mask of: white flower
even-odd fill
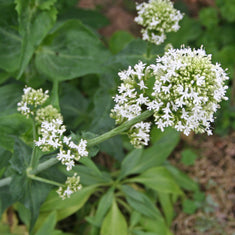
[[[37,90],[34,89],[30,87],[26,87],[23,89],[24,93],[20,102],[18,102],[18,106],[17,110],[27,117],[28,118],[30,114],[33,115],[35,114],[35,108],[43,104],[47,100],[49,96],[47,95],[48,93],[48,91],[43,92],[41,88]]]
[[[173,127],[178,131],[182,131],[185,135],[189,135],[191,131],[198,133],[204,133],[211,134],[210,123],[214,121],[214,114],[220,106],[217,104],[223,100],[227,100],[225,94],[228,87],[225,83],[228,78],[228,76],[218,63],[212,64],[211,59],[211,55],[207,55],[203,48],[197,49],[186,48],[182,47],[181,49],[169,49],[164,56],[157,58],[156,63],[148,66],[140,63],[133,68],[129,67],[128,71],[123,71],[123,74],[126,74],[126,79],[122,81],[119,89],[122,93],[116,96],[122,96],[126,99],[114,98],[116,103],[114,107],[111,111],[111,117],[115,118],[117,125],[138,116],[147,109],[154,111],[155,124],[162,131],[169,126]],[[142,131],[141,126],[135,125],[131,128],[129,135],[132,144],[138,147],[147,143],[146,130]],[[136,69],[142,72],[142,78],[137,74]],[[124,87],[127,89],[120,89]]]
[[[144,145],[148,145],[149,139],[150,137],[149,132],[150,134],[150,129],[151,123],[145,122],[140,122],[131,127],[128,133],[128,135],[130,139],[131,144],[133,144],[136,148],[140,148]]]
[[[137,4],[136,8],[138,14],[134,21],[136,22],[144,28],[141,30],[143,39],[149,41],[158,45],[164,42],[166,38],[165,32],[169,32],[176,31],[180,28],[179,21],[183,18],[183,14],[181,14],[179,10],[174,9],[172,2],[169,0],[150,0],[146,3]]]
[[[58,188],[57,192],[62,199],[70,198],[71,195],[76,192],[80,190],[82,187],[80,183],[80,177],[76,175],[78,174],[76,173],[71,177],[67,177],[67,179],[64,185]]]

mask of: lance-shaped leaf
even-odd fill
[[[153,219],[163,219],[161,214],[158,209],[150,199],[150,198],[143,193],[137,191],[131,187],[126,185],[122,185],[121,188],[125,195],[128,203],[133,209],[137,211],[143,215],[147,216]]]
[[[104,66],[109,56],[109,52],[103,45],[97,36],[89,29],[85,26],[78,20],[69,20],[64,23],[56,28],[44,41],[43,45],[38,49],[36,56],[36,66],[39,71],[47,76],[52,80],[60,81],[72,79],[88,74],[95,73],[99,73],[104,71]]]
[[[20,35],[22,36],[22,41],[20,59],[20,66],[18,76],[19,79],[25,70],[35,51],[47,34],[54,24],[56,19],[57,10],[54,6],[55,0],[16,0],[16,9],[18,14],[19,28]]]
[[[128,179],[127,181],[132,182],[136,182],[141,183],[152,189],[156,190],[158,192],[168,193],[177,194],[182,194],[182,192],[172,176],[168,170],[164,167],[153,167],[144,172],[138,176],[133,178]]]
[[[152,146],[149,148],[145,150],[141,150],[141,149],[134,150],[129,154],[127,156],[122,163],[121,170],[119,177],[119,180],[127,175],[133,174],[140,173],[152,167],[161,165],[167,158],[176,146],[179,140],[179,133],[176,131],[172,129],[168,129],[163,133],[161,134],[160,138],[156,139]]]
[[[104,219],[101,229],[101,235],[118,235],[123,234],[121,235],[126,235],[128,234],[127,227],[127,223],[124,216],[123,215],[119,209],[115,200],[113,200],[112,206],[108,213]]]

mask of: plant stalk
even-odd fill
[[[52,99],[52,105],[60,111],[59,97],[58,92],[59,94],[59,82],[55,80],[54,82],[53,80],[52,93],[51,95]]]
[[[98,144],[121,133],[127,130],[132,126],[135,124],[144,120],[151,116],[155,112],[147,110],[140,115],[126,122],[125,122],[119,126],[99,136],[92,139],[88,140],[87,146],[90,147]]]
[[[153,115],[154,112],[152,111],[147,110],[140,115],[126,122],[125,122],[119,126],[99,136],[92,139],[88,140],[87,147],[91,147],[100,143],[119,134],[120,134],[127,130],[132,126],[137,123],[143,121]],[[46,183],[45,180],[47,179],[43,179],[45,181],[42,181],[42,179],[42,178],[35,176],[37,174],[44,170],[45,170],[51,167],[59,162],[56,158],[52,158],[38,165],[36,169],[31,170],[29,175],[31,179],[37,180]],[[0,187],[7,185],[9,185],[11,181],[11,177],[6,177],[8,178],[2,179],[0,181]],[[32,158],[31,161],[33,161]]]
[[[33,180],[49,184],[57,186],[61,187],[59,186],[63,186],[63,184],[58,183],[54,181],[49,180],[44,178],[39,177],[34,175],[28,174],[28,178],[32,179]]]

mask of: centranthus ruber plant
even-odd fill
[[[212,54],[206,53],[206,47],[194,49],[187,45],[176,48],[170,47],[166,34],[181,30],[180,22],[185,14],[174,8],[171,0],[151,0],[136,5],[137,15],[134,20],[142,27],[142,39],[137,39],[125,32],[116,32],[106,44],[98,36],[98,29],[109,23],[101,13],[75,8],[75,1],[35,0],[16,0],[14,1],[0,1],[0,48],[3,52],[0,56],[0,94],[2,98],[0,105],[0,213],[6,218],[7,213],[13,213],[24,227],[25,234],[40,235],[48,234],[53,235],[79,234],[98,235],[172,235],[170,226],[175,216],[174,207],[175,202],[183,203],[189,195],[200,195],[200,185],[171,164],[167,160],[179,142],[181,133],[187,136],[191,133],[212,135],[216,114],[223,100],[228,100],[226,93],[229,88],[228,74],[219,63],[214,62]],[[0,219],[0,234],[19,234],[10,226],[5,227]],[[64,224],[61,220],[67,219],[72,214],[76,225],[63,228]],[[183,23],[181,28],[185,33],[187,24]]]

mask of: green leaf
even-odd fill
[[[73,7],[65,11],[58,15],[58,19],[64,21],[70,19],[80,19],[83,24],[88,26],[94,29],[98,29],[106,26],[109,24],[109,20],[102,14],[96,10],[82,9]]]
[[[96,176],[101,176],[102,178],[102,173],[93,161],[89,158],[81,158],[80,161],[82,164],[93,170],[94,170],[94,172],[98,175]]]
[[[80,91],[73,85],[68,83],[62,83],[60,87],[62,92],[59,94],[60,100],[61,111],[68,129],[76,129],[82,125],[82,127],[88,123],[90,123],[90,121],[88,117],[88,110],[87,112],[88,104],[88,99],[84,97]],[[81,129],[87,129],[85,128],[78,128]]]
[[[124,216],[123,215],[119,209],[115,200],[113,200],[112,206],[108,213],[104,219],[101,229],[101,235],[118,235],[123,234],[121,235],[126,235],[128,234],[127,227],[127,223]]]
[[[5,210],[6,209],[13,204],[16,200],[14,199],[12,194],[9,189],[9,186],[3,186],[5,187],[1,187],[0,194],[0,218],[2,214]]]
[[[105,64],[109,56],[108,52],[102,44],[95,34],[86,27],[78,20],[69,20],[64,23],[58,27],[54,29],[54,31],[45,39],[43,44],[37,52],[35,60],[36,66],[39,71],[47,76],[52,80],[61,81],[72,79],[88,74],[94,73],[98,73],[102,72]]]
[[[23,204],[30,214],[30,230],[31,230],[36,221],[38,217],[40,207],[43,202],[51,189],[51,185],[35,181],[28,179],[25,173],[21,175],[17,173],[12,176],[13,177],[10,186],[10,191],[13,196],[13,200],[17,200]]]
[[[219,19],[218,18],[218,13],[216,9],[211,7],[207,7],[209,8],[204,8],[200,10],[199,15],[199,19],[201,23],[201,24],[210,29],[211,28],[216,27],[218,24]]]
[[[100,88],[101,89],[97,89],[96,93],[94,95],[93,100],[94,108],[91,113],[90,111],[90,116],[92,117],[92,121],[90,125],[89,130],[96,133],[104,132],[109,130],[114,127],[114,121],[110,116],[110,111],[112,107],[112,96],[108,92],[106,89]]]
[[[129,228],[132,228],[136,226],[139,222],[141,218],[141,214],[138,212],[134,210],[134,212],[133,210],[130,216],[130,224]]]
[[[0,140],[0,146],[1,146],[7,150],[12,151],[14,143],[14,136],[19,136],[28,130],[30,126],[29,124],[30,124],[29,120],[28,120],[20,114],[14,114],[10,115],[0,116],[0,133],[1,131]]]
[[[189,18],[188,16],[184,16],[181,22],[180,23],[180,29],[176,32],[168,33],[166,43],[170,43],[174,46],[172,47],[179,47],[183,44],[187,45],[190,42],[196,40],[200,35],[202,31],[200,24],[197,20],[193,18]]]
[[[114,195],[113,192],[114,192],[114,188],[110,188],[101,198],[99,202],[98,207],[96,213],[94,217],[86,217],[86,220],[94,225],[98,227],[102,227],[101,226],[103,219],[107,212],[110,208],[112,204]]]
[[[0,99],[0,109],[1,111],[0,116],[4,115],[9,114],[15,113],[17,109],[17,104],[20,100],[23,93],[22,90],[23,90],[23,86],[15,83],[13,83],[3,86],[0,87],[0,96],[5,98]]]
[[[152,48],[151,53],[149,58],[147,58],[147,42],[140,39],[136,39],[129,42],[125,48],[113,57],[110,61],[110,65],[115,66],[113,65],[117,64],[118,71],[120,71],[120,69],[127,69],[127,67],[131,65],[132,66],[136,64],[140,60],[144,62],[148,62],[149,63],[154,62],[158,55],[163,53],[164,52],[164,48],[160,46],[157,46],[153,45]]]
[[[72,195],[69,199],[62,200],[55,191],[52,191],[47,199],[43,204],[40,211],[40,216],[42,220],[46,213],[47,214],[54,210],[57,212],[57,221],[67,217],[72,214],[79,210],[86,202],[89,198],[92,193],[95,192],[97,186],[88,186],[90,187],[85,187],[80,190]]]
[[[132,208],[140,213],[153,219],[156,219],[163,216],[161,214],[159,211],[152,201],[144,194],[140,192],[137,191],[131,187],[126,185],[122,185],[121,188],[125,195],[128,203]]]
[[[195,160],[197,159],[197,154],[196,156],[195,152],[190,149],[186,149],[182,151],[181,154],[182,155],[181,159],[181,163],[185,164],[187,166],[194,165]]]
[[[18,68],[19,64],[19,60],[21,43],[21,38],[19,34],[16,29],[17,27],[17,15],[12,1],[3,1],[5,2],[0,2],[0,17],[1,15],[0,22],[0,52],[1,50],[0,57],[0,67],[10,73],[14,73]]]
[[[73,168],[73,172],[77,172],[80,177],[81,184],[84,185],[99,185],[106,184],[112,182],[112,180],[110,174],[105,172],[100,172],[103,174],[97,174],[97,171],[89,167],[84,166],[82,165],[78,165],[80,166],[76,166]]]
[[[199,190],[199,185],[187,175],[178,169],[171,165],[167,164],[166,166],[167,170],[171,173],[178,185],[184,189],[190,191],[195,191]]]
[[[222,15],[224,19],[228,20],[230,22],[234,22],[235,20],[235,1],[233,0],[216,0],[216,5],[220,8],[221,14]]]
[[[143,216],[141,220],[140,219],[140,223],[142,227],[142,228],[148,232],[151,232],[155,234],[156,235],[167,235],[168,231],[168,229],[163,219],[151,219],[148,217]]]
[[[32,149],[19,139],[17,138],[15,138],[14,149],[13,156],[11,160],[10,159],[11,166],[17,173],[22,174],[29,166],[31,157]]]
[[[12,153],[11,155],[11,152],[5,150],[4,148],[0,147],[0,169],[2,170],[4,170],[5,167],[9,165],[9,161],[11,157]],[[1,178],[4,171],[2,171],[0,174],[0,178]]]
[[[158,166],[162,164],[170,154],[178,143],[179,139],[179,134],[176,130],[168,129],[162,134],[160,138],[155,141],[151,147],[145,150],[134,150],[129,154],[127,156],[122,163],[121,170],[119,177],[119,179],[121,179],[126,176],[132,174],[140,173],[146,170],[155,166]]]
[[[47,217],[45,221],[35,234],[35,235],[39,235],[52,234],[52,233],[54,230],[54,228],[56,224],[56,212],[54,211],[50,213],[48,217]]]
[[[197,202],[192,200],[187,199],[183,201],[183,212],[185,212],[187,214],[194,214],[195,212],[198,208],[198,204]]]
[[[16,30],[11,28],[7,27],[0,26],[0,52],[1,50],[0,57],[0,67],[10,73],[11,73],[15,72],[18,68],[19,64],[20,48],[21,43],[21,39],[17,33]]]
[[[27,226],[28,229],[30,225],[30,213],[28,209],[21,203],[17,202],[16,204],[15,202],[14,208],[17,212],[21,221]]]
[[[172,176],[169,172],[165,167],[154,167],[147,170],[140,175],[136,177],[128,179],[128,182],[136,182],[141,183],[152,189],[157,190],[155,191],[165,193],[180,194],[178,195],[182,194],[182,192]]]
[[[109,47],[110,51],[114,54],[116,54],[122,50],[128,43],[134,39],[134,36],[128,32],[119,30],[121,31],[116,31],[111,37],[109,41]]]
[[[158,198],[164,213],[164,214],[166,218],[167,225],[170,227],[172,221],[174,217],[174,209],[170,194],[162,193],[158,193]]]
[[[36,48],[38,47],[49,31],[55,23],[57,11],[53,6],[56,0],[48,0],[44,1],[38,0],[16,0],[16,9],[18,14],[19,26],[19,31],[22,37],[22,42],[20,60],[20,67],[19,72],[17,77],[20,78],[23,73],[24,72],[34,53]]]

